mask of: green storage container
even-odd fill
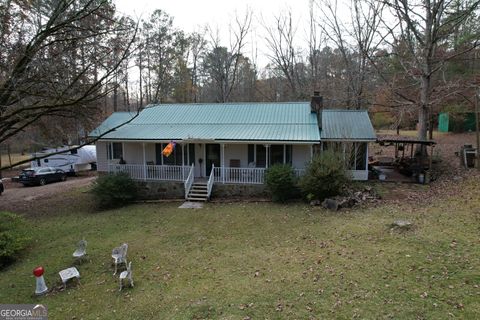
[[[438,125],[438,131],[441,132],[448,132],[449,130],[449,117],[448,113],[444,112],[439,114]]]
[[[468,113],[456,113],[451,117],[448,112],[444,112],[439,114],[438,123],[438,132],[467,132],[476,130],[475,125],[475,114],[470,112]]]

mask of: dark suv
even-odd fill
[[[19,182],[23,184],[24,186],[29,185],[44,185],[50,182],[59,181],[65,181],[67,174],[63,170],[51,167],[39,167],[37,168],[31,168],[23,170],[19,177]]]

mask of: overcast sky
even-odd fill
[[[268,50],[265,44],[265,33],[262,23],[269,25],[273,18],[281,12],[291,10],[296,28],[296,46],[305,47],[308,27],[310,0],[239,0],[235,1],[229,0],[165,0],[161,1],[143,0],[115,0],[117,9],[120,13],[128,15],[135,19],[148,19],[150,14],[156,9],[160,9],[174,18],[174,26],[187,32],[197,31],[208,25],[213,29],[218,28],[223,45],[227,46],[229,37],[228,28],[230,21],[234,18],[236,13],[240,16],[246,12],[247,8],[253,12],[254,16],[245,54],[251,58],[255,56],[258,65],[263,68],[268,61],[266,57]],[[339,14],[348,15],[345,5]]]
[[[165,1],[137,0],[116,0],[117,9],[121,12],[134,17],[141,17],[146,18],[154,9],[160,9],[174,17],[174,21],[177,26],[186,31],[194,31],[199,26],[207,24],[216,24],[220,26],[228,26],[229,19],[234,15],[236,11],[240,13],[245,12],[246,8],[250,8],[258,18],[262,15],[267,16],[277,13],[283,9],[290,7],[297,17],[302,16],[308,17],[309,0],[239,0],[235,1],[229,0],[169,0]]]

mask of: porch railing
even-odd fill
[[[265,168],[240,168],[224,167],[219,168],[215,168],[215,182],[222,183],[245,184],[263,184],[264,182]]]
[[[194,166],[167,166],[153,165],[131,164],[109,164],[108,168],[109,172],[127,172],[131,178],[137,180],[177,181],[184,182],[186,197],[194,181]],[[213,167],[208,181],[209,185],[209,193],[214,183],[241,184],[264,184],[266,168],[251,168],[217,167]],[[295,174],[298,178],[305,173],[305,169],[294,169]]]
[[[209,179],[207,183],[207,198],[210,199],[210,197],[214,182],[215,178],[215,167],[212,163],[212,169],[210,174]]]
[[[192,163],[192,167],[191,165],[189,173],[187,177],[187,178],[184,183],[185,195],[185,199],[187,199],[188,195],[189,192],[193,184],[194,180],[194,166]]]
[[[296,177],[298,178],[305,174],[306,170],[304,169],[299,169],[295,168],[293,169]]]
[[[131,178],[137,180],[152,180],[175,181],[184,181],[190,172],[191,168],[188,166],[169,166],[153,165],[131,164],[108,164],[108,171],[114,173],[119,172],[123,172],[128,173]]]

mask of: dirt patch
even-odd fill
[[[0,211],[9,211],[33,215],[49,213],[55,213],[60,206],[64,207],[70,205],[75,206],[80,205],[75,202],[82,201],[77,195],[83,193],[77,189],[89,187],[96,178],[96,174],[87,174],[75,177],[69,177],[66,181],[62,182],[51,183],[44,186],[38,186],[24,187],[21,183],[13,182],[8,178],[4,178],[5,191],[0,197]],[[7,173],[7,176],[14,176],[11,174]]]

